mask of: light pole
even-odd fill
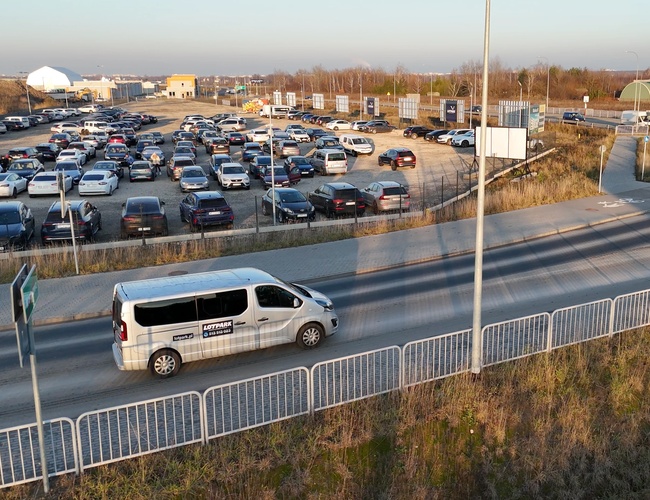
[[[103,94],[103,75],[102,68],[103,70],[103,65],[97,65],[97,68],[100,69],[100,91],[101,91],[100,95],[103,101],[104,99],[105,101],[105,97]]]
[[[433,72],[430,72],[430,106],[433,106]]]
[[[469,128],[472,128],[472,123],[473,107],[473,95],[474,89],[473,85],[469,82],[470,90],[470,112],[468,113],[469,121]]]
[[[633,51],[626,51],[626,53],[630,53],[635,55],[636,57],[636,71],[635,86],[634,103],[635,119],[635,123],[638,123],[637,102],[638,82],[638,75],[639,67],[638,69],[639,63],[639,58],[637,53]]]
[[[396,90],[396,74],[393,75],[394,86],[393,99],[393,103],[395,102]]]
[[[604,145],[601,145],[599,149],[601,155],[600,160],[599,182],[598,190],[599,194],[602,192],[601,185],[602,187],[602,179],[603,159],[606,148]]]
[[[517,78],[517,83],[519,84],[520,88],[519,108],[519,128],[521,128],[522,124],[522,106],[523,108],[522,101],[523,87],[521,82]]]
[[[546,96],[546,108],[545,113],[548,113],[549,101],[550,76],[550,66],[548,58],[544,56],[538,56],[539,59],[545,59],[546,61],[547,71],[547,75]]]
[[[302,108],[303,113],[304,111],[304,71],[302,74],[302,81],[301,94]]]
[[[362,77],[363,73],[364,72],[360,71],[359,76],[360,96],[360,120],[363,120],[363,96]]]
[[[32,113],[31,104],[28,86],[27,83],[27,76],[25,76],[25,83],[26,87],[27,101],[29,113],[31,115]],[[29,75],[28,74],[30,73],[26,72],[19,72],[19,74]]]

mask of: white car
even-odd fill
[[[239,163],[232,163],[224,163],[220,164],[216,172],[217,180],[218,184],[222,186],[224,190],[237,187],[241,187],[245,189],[250,189],[250,179],[243,166]]]
[[[79,133],[81,132],[82,128],[81,126],[75,123],[69,122],[62,122],[51,126],[50,131],[54,133],[62,133],[71,131]]]
[[[28,192],[30,198],[38,195],[54,195],[59,194],[57,178],[60,174],[56,172],[51,172],[42,172],[36,175],[28,184]],[[66,175],[63,178],[65,193],[72,189],[73,183],[72,176]]]
[[[475,146],[475,135],[474,130],[461,134],[457,134],[452,137],[451,142],[451,146],[464,147]]]
[[[81,111],[80,111],[76,108],[65,108],[64,110],[69,113],[70,116],[74,115],[75,116],[79,116],[81,115]]]
[[[246,138],[247,142],[266,142],[270,139],[270,135],[267,129],[256,129],[250,131],[246,134]]]
[[[289,131],[289,135],[291,139],[299,143],[305,142],[309,142],[312,140],[311,139],[308,133],[303,129],[292,129]]]
[[[75,149],[65,149],[60,152],[56,159],[55,163],[59,163],[61,161],[70,161],[68,160],[76,161],[80,166],[84,165],[87,161],[87,155],[83,152],[79,150]]]
[[[119,188],[119,180],[116,174],[109,170],[92,170],[83,175],[78,185],[79,195],[106,195],[111,196],[115,190]]]
[[[359,131],[360,129],[359,127],[365,126],[368,122],[369,121],[355,121],[351,123],[351,129],[354,130]]]
[[[6,125],[2,122],[0,122],[0,134],[3,134],[7,132],[7,128]]]
[[[82,138],[83,142],[91,146],[96,150],[101,149],[106,145],[104,138],[94,135],[89,135]]]
[[[437,137],[437,142],[443,144],[450,144],[453,136],[458,135],[464,134],[473,130],[471,129],[453,129],[448,132]]]
[[[97,106],[93,104],[88,104],[90,105],[85,105],[78,108],[77,108],[79,112],[84,113],[93,113],[101,109]]]
[[[18,193],[27,190],[27,182],[26,178],[22,177],[15,173],[11,172],[0,173],[0,196],[5,197],[16,197]]]
[[[351,123],[345,120],[340,119],[336,119],[329,122],[324,126],[328,129],[337,131],[338,130],[350,130],[352,126],[352,124]]]

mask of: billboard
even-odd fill
[[[454,100],[440,99],[440,119],[445,122],[463,123],[465,119],[464,116],[464,100]]]
[[[312,101],[313,99],[313,108],[316,109],[324,109],[324,95],[322,94],[313,94]]]
[[[336,96],[335,97],[336,111],[339,112],[349,113],[349,99],[347,95],[338,95]]]
[[[366,106],[365,107],[365,113],[371,116],[380,116],[379,107],[379,98],[367,97],[365,101]]]
[[[486,145],[485,153],[486,157],[523,160],[526,159],[527,128],[500,127],[486,127]],[[475,147],[477,152],[480,152],[481,130],[480,126],[475,129]]]
[[[287,93],[286,94],[286,105],[294,107],[296,106],[296,96],[295,92],[289,92]]]
[[[279,91],[274,91],[273,94],[273,104],[278,105],[282,105],[282,93]]]
[[[418,119],[418,114],[419,104],[417,100],[413,99],[403,98],[399,98],[398,103],[398,114],[399,118],[404,119]]]
[[[529,128],[529,121],[530,103],[526,101],[499,101],[498,125],[504,127],[520,127]]]

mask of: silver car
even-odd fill
[[[394,181],[379,181],[372,183],[360,191],[368,207],[376,214],[382,211],[391,211],[395,210],[410,211],[410,196],[406,186]]]
[[[200,166],[187,166],[182,169],[179,180],[180,188],[182,192],[190,191],[205,190],[209,190],[209,181],[202,167]]]

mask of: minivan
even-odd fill
[[[331,300],[324,295],[302,285],[286,282],[254,267],[234,269],[119,283],[114,286],[112,309],[114,340],[112,350],[115,363],[120,370],[150,370],[153,375],[162,378],[171,377],[178,372],[182,363],[266,348],[276,345],[295,342],[301,347],[308,349],[318,346],[324,338],[337,333],[339,321]]]
[[[357,156],[361,154],[372,154],[373,150],[372,146],[365,137],[355,134],[342,134],[339,138],[339,143],[342,145],[346,152],[354,156]]]
[[[29,120],[27,117],[15,116],[9,116],[5,118],[4,119],[4,120],[21,123],[22,124],[24,128],[30,128],[31,125]]]
[[[314,170],[324,176],[338,173],[343,174],[347,173],[347,157],[344,151],[336,149],[321,149],[314,152],[312,156],[308,158],[310,163],[314,168]]]

